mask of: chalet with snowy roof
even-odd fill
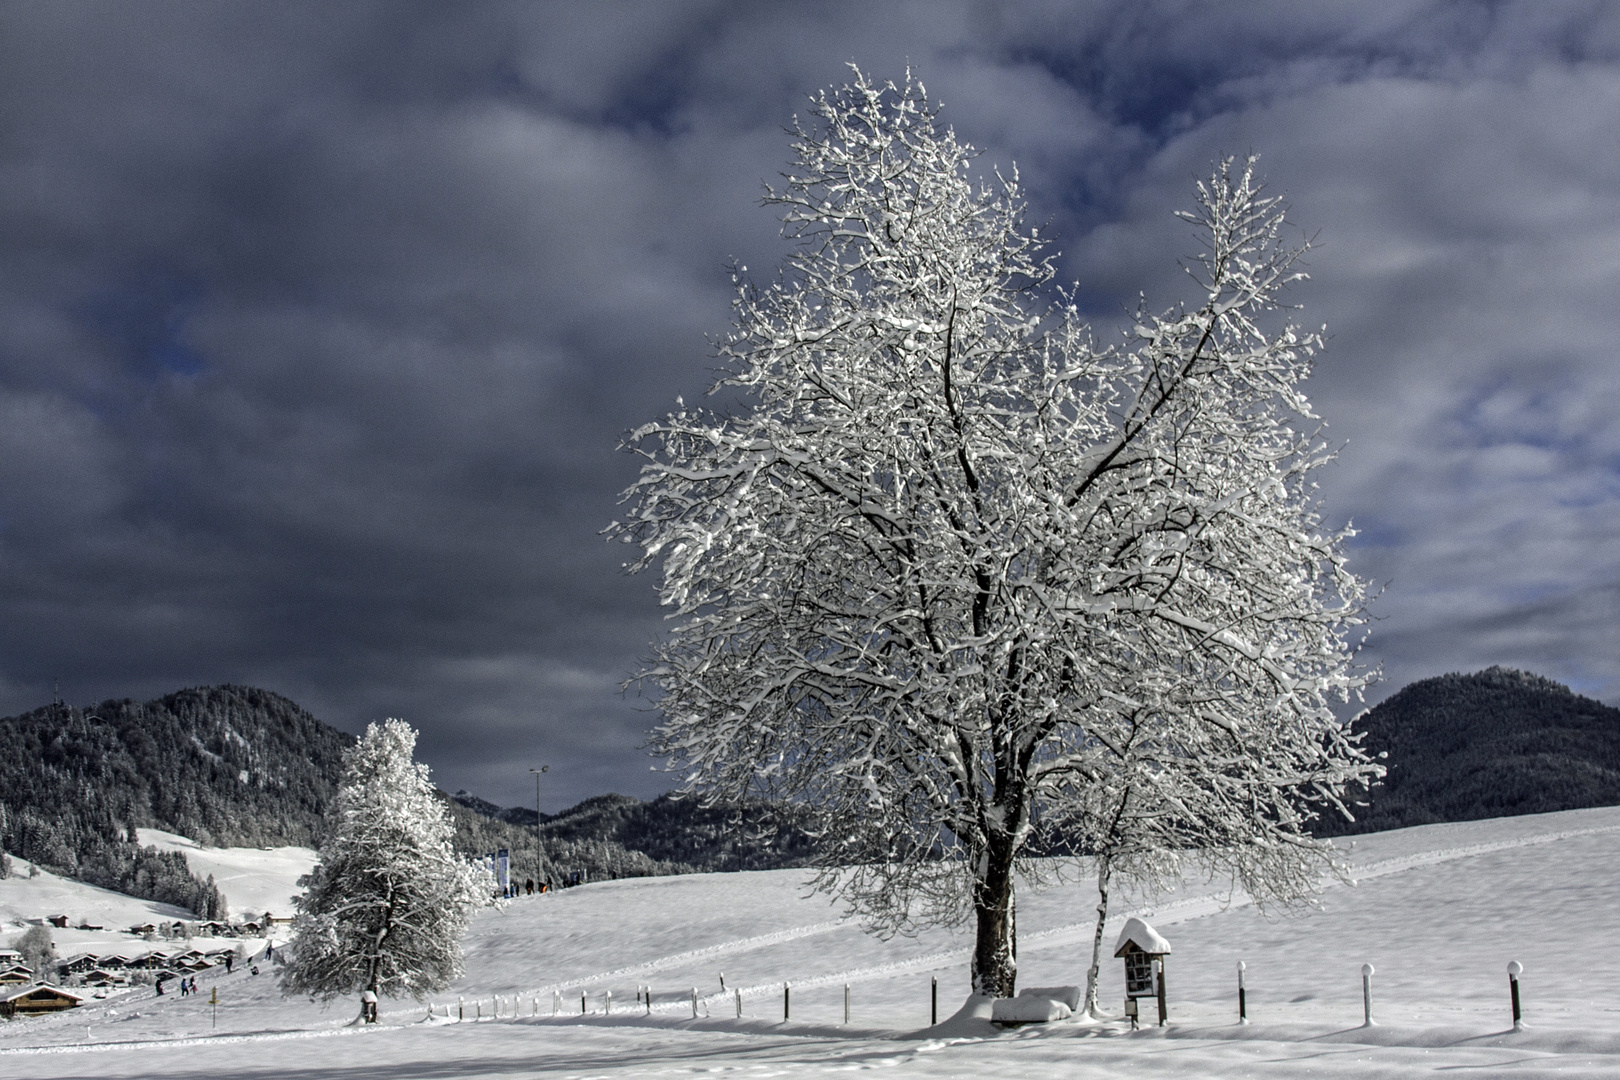
[[[87,973],[82,977],[84,984],[88,987],[101,988],[126,985],[129,978],[121,972],[112,971],[102,968],[97,968]]]
[[[0,997],[0,1016],[29,1016],[62,1011],[76,1007],[84,1001],[84,997],[53,986],[43,984],[27,989],[20,989]]]
[[[132,934],[139,935],[153,934],[157,933],[157,925],[149,922],[147,923],[137,924],[128,928],[127,932]]]
[[[72,975],[83,974],[101,965],[100,959],[97,955],[90,953],[81,953],[60,962],[57,966],[60,973],[64,975]]]
[[[64,915],[47,916],[46,921],[54,927],[61,929],[66,929],[70,916]]]
[[[12,987],[31,984],[35,981],[33,969],[21,964],[11,964],[0,969],[0,987]]]
[[[0,949],[0,966],[16,964],[20,964],[23,959],[22,954],[16,950],[6,949]]]

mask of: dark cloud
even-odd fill
[[[1356,566],[1386,585],[1369,653],[1398,682],[1448,669],[1514,662],[1620,699],[1611,617],[1620,576],[1620,367],[1614,365],[1620,27],[1606,4],[1420,2],[1311,5],[860,3],[762,5],[652,1],[640,4],[17,3],[0,9],[0,713],[40,704],[56,677],[74,702],[230,680],[270,686],[350,731],[385,714],[412,720],[441,783],[511,803],[532,799],[528,766],[548,761],[549,806],[610,789],[650,795],[667,786],[638,749],[651,714],[617,689],[662,624],[650,580],[623,577],[619,552],[598,537],[635,465],[614,449],[621,433],[709,383],[708,336],[725,331],[732,258],[768,274],[782,253],[759,190],[787,164],[785,125],[851,61],[891,79],[911,64],[988,166],[1018,164],[1043,233],[1059,235],[1064,267],[1105,329],[1141,290],[1168,304],[1187,239],[1170,215],[1216,155],[1255,149],[1302,224],[1325,240],[1299,298],[1333,336],[1312,391],[1334,435],[1350,441],[1323,494],[1330,517],[1357,519]]]

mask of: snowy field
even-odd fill
[[[203,880],[211,875],[227,902],[230,917],[234,919],[256,918],[268,911],[278,917],[290,917],[294,912],[293,897],[301,891],[296,884],[298,878],[311,870],[317,858],[314,849],[292,846],[270,849],[205,847],[185,837],[160,830],[143,828],[137,830],[139,844],[163,851],[177,851],[183,854],[192,873]]]
[[[1149,905],[1119,905],[1117,922],[1137,909],[1169,940],[1169,1026],[1131,1033],[1121,1022],[1068,1022],[1001,1031],[974,1020],[928,1030],[930,978],[939,979],[942,1020],[963,1002],[967,980],[968,928],[885,942],[865,935],[822,897],[806,896],[799,871],[612,881],[517,902],[479,917],[468,937],[468,976],[429,1007],[395,1002],[375,1029],[348,1027],[355,1004],[281,1000],[271,974],[200,975],[202,994],[187,999],[131,989],[55,1017],[0,1023],[0,1077],[289,1077],[358,1080],[467,1077],[797,1076],[874,1069],[890,1076],[1147,1077],[1620,1076],[1620,807],[1404,830],[1361,838],[1349,853],[1359,884],[1329,889],[1318,911],[1270,918],[1194,883]],[[1019,897],[1020,985],[1080,983],[1089,954],[1091,887],[1071,882]],[[1506,963],[1521,960],[1527,1029],[1510,1031]],[[1375,1028],[1362,1028],[1360,966],[1373,962]],[[1104,968],[1104,1005],[1120,1011],[1122,965],[1110,958]],[[1250,1026],[1237,1026],[1235,964],[1246,961]],[[782,1023],[782,982],[792,982],[792,1020]],[[635,1000],[642,985],[654,990],[651,1014]],[[850,988],[851,1024],[843,1025],[844,985]],[[743,989],[743,1019],[736,1018],[735,989]]]

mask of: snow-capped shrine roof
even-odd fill
[[[1169,942],[1143,920],[1133,916],[1127,920],[1116,943],[1115,958],[1125,955],[1128,945],[1133,944],[1143,952],[1154,954],[1170,954],[1172,950]]]

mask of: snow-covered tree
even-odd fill
[[[495,887],[491,873],[454,853],[450,819],[428,780],[429,768],[412,762],[417,733],[403,721],[393,719],[371,725],[346,755],[343,780],[327,819],[327,835],[312,873],[299,881],[307,889],[298,899],[289,960],[282,972],[282,990],[329,999],[356,991],[420,998],[449,984],[462,970],[461,940],[472,910],[490,903]]]
[[[734,329],[718,346],[728,370],[714,388],[741,402],[722,415],[684,407],[630,437],[645,463],[610,534],[641,546],[636,571],[660,563],[673,628],[644,673],[659,689],[662,718],[652,740],[698,791],[808,801],[826,821],[822,886],[841,892],[883,930],[974,917],[973,992],[1008,996],[1016,983],[1015,880],[1043,827],[1064,829],[1084,846],[1113,841],[1121,868],[1150,867],[1162,845],[1201,845],[1257,896],[1297,894],[1327,850],[1305,828],[1350,782],[1377,772],[1331,709],[1365,682],[1349,663],[1365,595],[1317,513],[1310,473],[1330,460],[1300,386],[1319,339],[1288,324],[1267,327],[1301,251],[1281,244],[1282,208],[1256,184],[1252,163],[1224,163],[1197,191],[1199,304],[1137,316],[1123,346],[1099,346],[1060,290],[1034,229],[1024,229],[1017,174],[972,178],[973,151],[941,127],[920,83],[876,85],[857,71],[854,83],[813,98],[813,121],[796,126],[794,167],[766,201],[781,207],[792,249],[779,280],[759,289],[739,280]],[[1109,815],[1124,805],[1131,831],[1108,841]]]
[[[51,980],[55,978],[57,957],[50,932],[41,926],[34,926],[10,942],[9,948],[21,954],[23,964],[31,969],[40,980]]]

